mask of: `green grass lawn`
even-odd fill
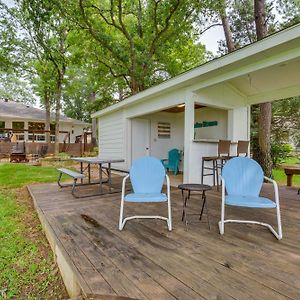
[[[0,164],[0,188],[17,188],[22,187],[31,183],[53,182],[57,180],[58,176],[57,170],[53,167],[47,167],[35,166],[24,164]]]
[[[51,182],[56,181],[58,175],[56,169],[52,167],[33,166],[22,164],[0,164],[0,299],[65,299],[67,296],[50,248],[42,231],[40,223],[33,207],[31,199],[25,187],[28,184],[38,182]]]

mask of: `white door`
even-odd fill
[[[131,150],[132,154],[132,161],[142,156],[145,156],[150,154],[150,124],[149,120],[143,119],[132,119],[131,123],[132,133],[132,142],[131,146],[132,146]]]

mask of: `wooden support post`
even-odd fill
[[[87,150],[87,134],[88,133],[84,132],[84,152],[88,151]]]

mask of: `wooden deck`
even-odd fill
[[[280,188],[284,240],[278,242],[265,227],[237,224],[229,224],[225,226],[225,236],[219,236],[217,224],[220,214],[220,194],[214,191],[207,194],[211,226],[209,231],[205,217],[200,223],[195,216],[188,217],[196,223],[190,224],[187,231],[181,220],[182,205],[180,192],[174,187],[172,190],[173,231],[168,233],[165,222],[154,220],[130,221],[122,232],[117,229],[120,203],[120,194],[116,194],[93,198],[75,199],[71,196],[69,188],[59,189],[56,184],[38,184],[29,187],[46,234],[55,253],[69,291],[73,295],[81,293],[85,297],[94,297],[94,299],[128,298],[143,299],[231,299],[300,299],[300,197],[297,193],[297,188]],[[275,224],[275,211],[263,210],[227,209],[228,217],[252,217]],[[141,205],[126,205],[125,212],[130,213],[146,210],[167,212],[165,204]],[[189,211],[194,213],[200,211],[199,195],[195,194],[188,205]],[[271,186],[264,186],[264,195],[271,195]]]

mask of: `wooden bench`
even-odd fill
[[[69,170],[71,169],[62,168],[58,168],[59,175],[58,182],[57,181],[58,185],[62,188],[63,187],[70,186],[68,185],[62,185],[60,182],[61,178],[63,174],[70,176],[72,179],[73,177],[72,191],[72,195],[77,198],[77,197],[75,194],[75,190],[76,184],[78,179],[82,179],[86,177],[87,176],[83,174],[75,171]]]
[[[300,175],[300,168],[292,167],[285,167],[284,170],[287,177],[287,186],[292,186],[292,181],[293,175]]]
[[[300,175],[300,168],[290,167],[285,167],[284,170],[287,177],[287,186],[292,186],[292,181],[293,175]],[[298,189],[298,196],[300,193],[300,189]]]

